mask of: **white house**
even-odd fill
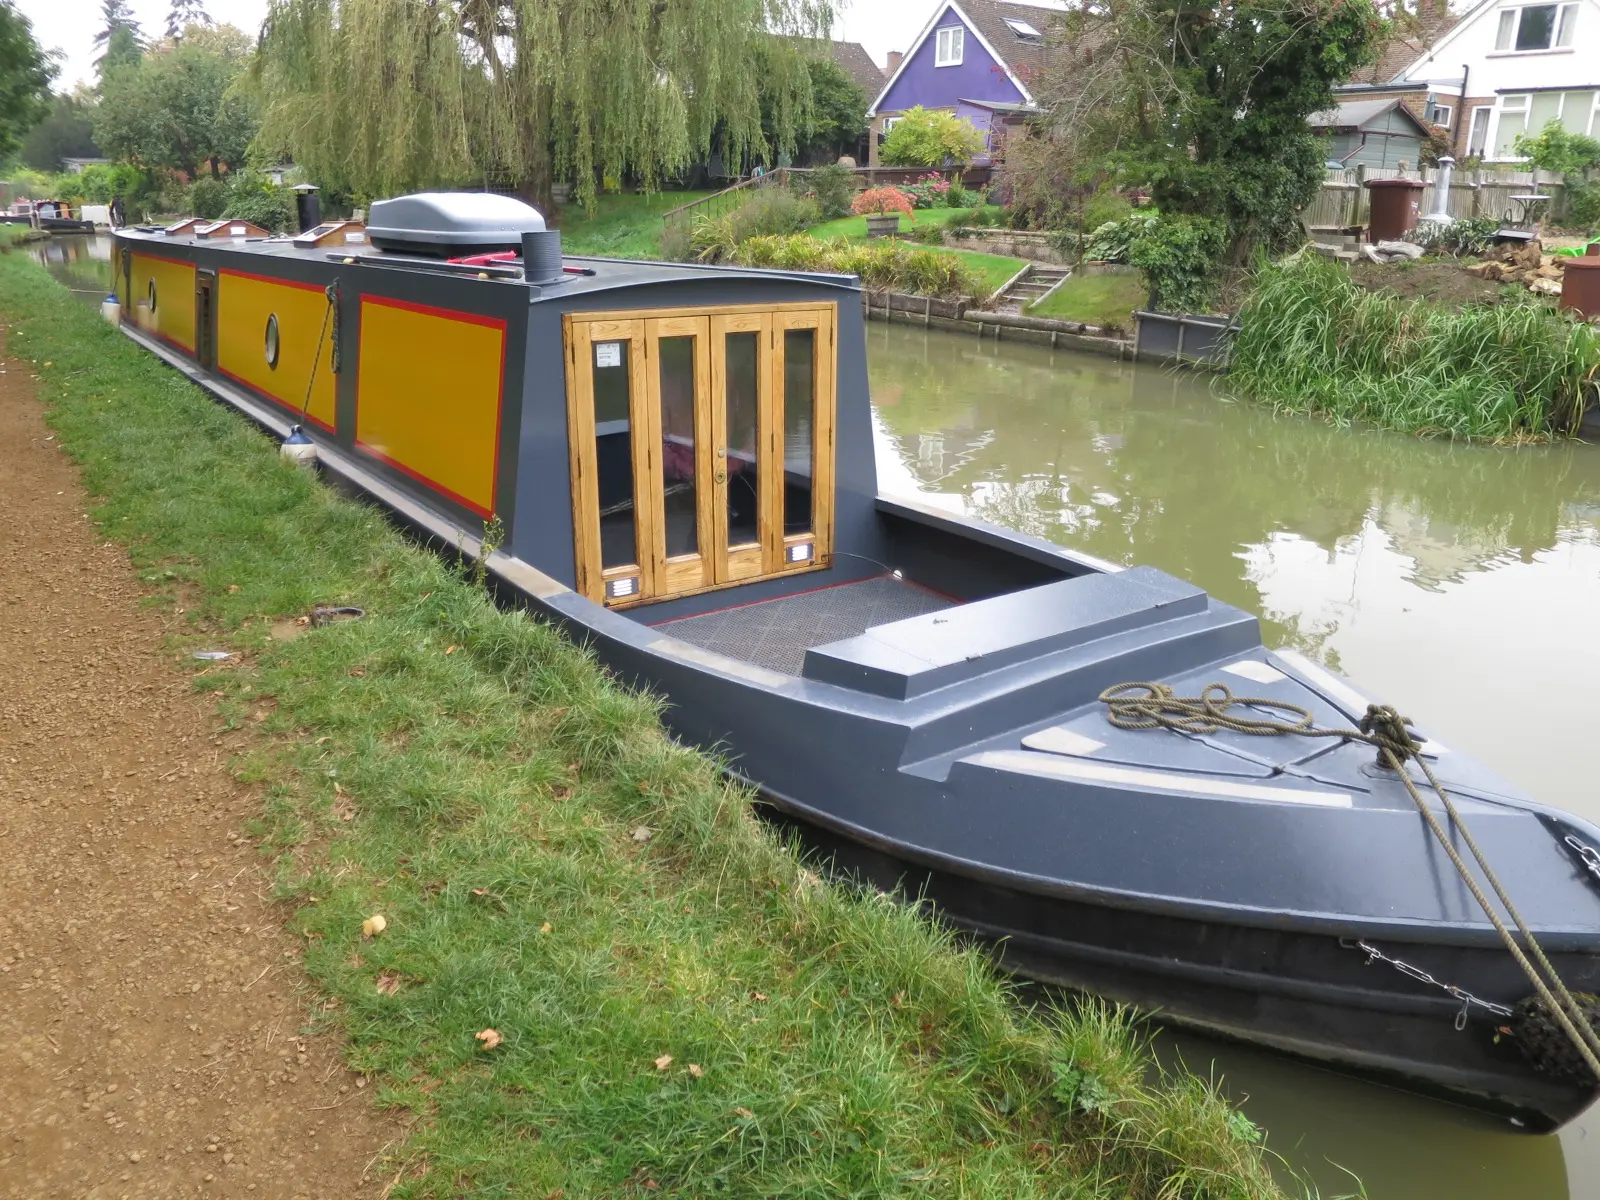
[[[1517,134],[1536,133],[1554,119],[1571,132],[1600,137],[1600,0],[1560,0],[1554,3],[1529,3],[1525,0],[1484,0],[1466,12],[1388,84],[1400,89],[1425,89],[1434,104],[1429,116],[1450,131],[1457,157],[1476,155],[1491,161],[1516,160],[1514,145]]]

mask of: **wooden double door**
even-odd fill
[[[570,315],[566,325],[569,428],[578,591],[603,604],[630,605],[828,565],[832,553],[836,379],[836,310],[831,306],[769,306]]]

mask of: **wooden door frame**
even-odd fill
[[[837,303],[808,302],[570,313],[563,315],[576,590],[595,602],[618,608],[677,598],[775,576],[821,570],[831,565],[834,528],[835,442],[837,391]],[[608,569],[602,567],[593,381],[593,344],[609,340],[629,342],[629,402],[634,478],[635,564]],[[697,556],[666,559],[661,455],[659,341],[662,336],[696,336],[706,351],[695,353]],[[742,554],[727,547],[727,469],[718,470],[716,450],[726,450],[726,333],[757,332],[764,361],[757,363],[760,551]],[[785,332],[815,328],[812,442],[812,531],[785,537],[783,520]],[[608,584],[637,576],[639,586],[631,596],[607,597]],[[813,548],[810,558],[789,562],[790,547],[809,542]]]

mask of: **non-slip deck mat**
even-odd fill
[[[658,627],[662,632],[695,645],[771,669],[799,676],[807,649],[858,635],[873,627],[953,607],[953,601],[913,584],[886,575],[869,580],[831,587],[665,623]]]

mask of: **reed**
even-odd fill
[[[1313,255],[1262,268],[1240,313],[1226,386],[1285,411],[1314,413],[1341,424],[1358,421],[1424,435],[1503,442],[1541,440],[1572,431],[1595,398],[1600,372],[1600,331],[1559,314],[1530,297],[1449,310],[1384,291],[1370,292],[1355,285],[1342,267]]]

